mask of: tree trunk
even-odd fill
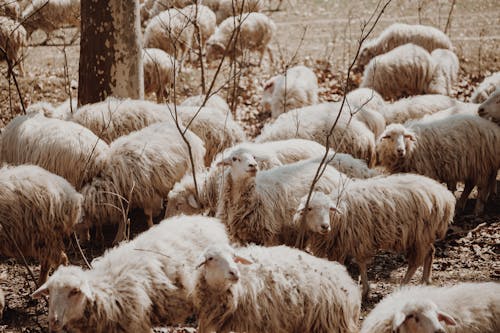
[[[110,96],[139,99],[144,98],[142,54],[142,41],[138,0],[81,0],[81,35],[79,73],[78,105],[99,102]]]

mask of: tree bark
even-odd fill
[[[81,35],[79,73],[78,105],[100,102],[110,96],[139,99],[144,98],[142,54],[142,41],[138,0],[81,0]]]

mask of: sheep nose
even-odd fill
[[[485,111],[486,110],[482,107],[481,106],[478,110],[478,114],[481,116],[484,115]]]
[[[234,271],[230,271],[229,273],[230,277],[231,280],[236,282],[237,281],[239,280],[239,275],[238,273]]]
[[[322,225],[321,224],[322,231],[328,231],[329,227],[329,225],[324,225],[326,224]]]
[[[398,155],[402,156],[404,153],[404,149],[402,148],[398,148],[397,151]]]
[[[445,329],[439,329],[434,332],[435,333],[447,333],[443,330]]]

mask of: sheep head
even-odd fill
[[[249,260],[237,255],[234,249],[227,245],[221,246],[209,246],[204,252],[197,268],[202,269],[202,274],[205,280],[210,287],[225,291],[238,282],[240,277],[240,272],[237,265],[238,263],[246,265],[252,264],[253,263]]]
[[[498,87],[494,93],[485,101],[480,105],[478,109],[478,113],[481,117],[489,119],[490,118],[495,122],[500,125],[500,87]]]
[[[209,39],[206,43],[206,58],[209,63],[218,59],[221,59],[224,55],[225,51],[225,47],[222,43],[214,42]]]
[[[380,136],[377,142],[377,153],[380,163],[386,167],[391,168],[397,165],[406,158],[408,154],[410,154],[414,147],[416,141],[417,141],[415,133],[409,130],[400,124],[390,124]]]
[[[231,176],[233,181],[237,181],[241,179],[245,179],[251,177],[255,177],[258,170],[258,164],[254,156],[247,152],[233,152],[227,157],[223,159],[216,164],[219,166],[229,166],[231,171]]]
[[[457,325],[455,321],[450,315],[438,310],[437,306],[432,301],[413,301],[408,303],[399,311],[395,314],[392,320],[392,324],[393,332],[404,333],[445,333],[446,331],[441,322],[451,326]]]
[[[294,216],[294,223],[300,223],[300,221],[305,214],[306,217],[306,228],[313,233],[326,234],[331,231],[330,215],[340,211],[331,199],[325,194],[323,192],[313,191],[307,209],[305,207],[307,195],[302,198]]]
[[[54,273],[43,285],[32,294],[32,297],[38,298],[44,295],[49,296],[49,328],[51,332],[58,332],[63,330],[68,323],[81,319],[84,315],[84,311],[88,302],[93,302],[94,298],[89,284],[82,269],[76,266],[60,266]]]
[[[263,84],[263,92],[261,104],[265,112],[266,111],[267,112],[271,110],[271,106],[272,98],[274,92],[275,84],[277,77],[273,77],[267,81]]]
[[[202,213],[203,205],[196,199],[195,186],[192,174],[186,174],[179,182],[175,184],[173,188],[168,195],[168,202],[165,214],[165,217],[169,217],[182,214],[191,215],[200,214]],[[198,186],[203,180],[203,175],[200,179],[200,174],[198,174]]]

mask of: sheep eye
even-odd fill
[[[313,210],[312,209],[311,207],[308,207],[308,210],[309,212]]]
[[[414,315],[412,314],[408,314],[410,315],[407,315],[406,319],[410,319],[414,317]]]
[[[69,297],[72,297],[80,294],[82,292],[77,288],[73,288],[69,293]]]
[[[210,257],[206,260],[208,261],[212,261],[213,259],[213,257]]]
[[[415,320],[417,324],[419,321],[419,317],[417,316],[415,316]]]
[[[383,137],[381,138],[383,139],[390,139],[390,137],[391,136],[387,135]]]
[[[411,135],[405,135],[403,136],[407,139],[411,139]]]
[[[238,158],[234,157],[232,159],[234,162],[238,160],[236,159]]]

